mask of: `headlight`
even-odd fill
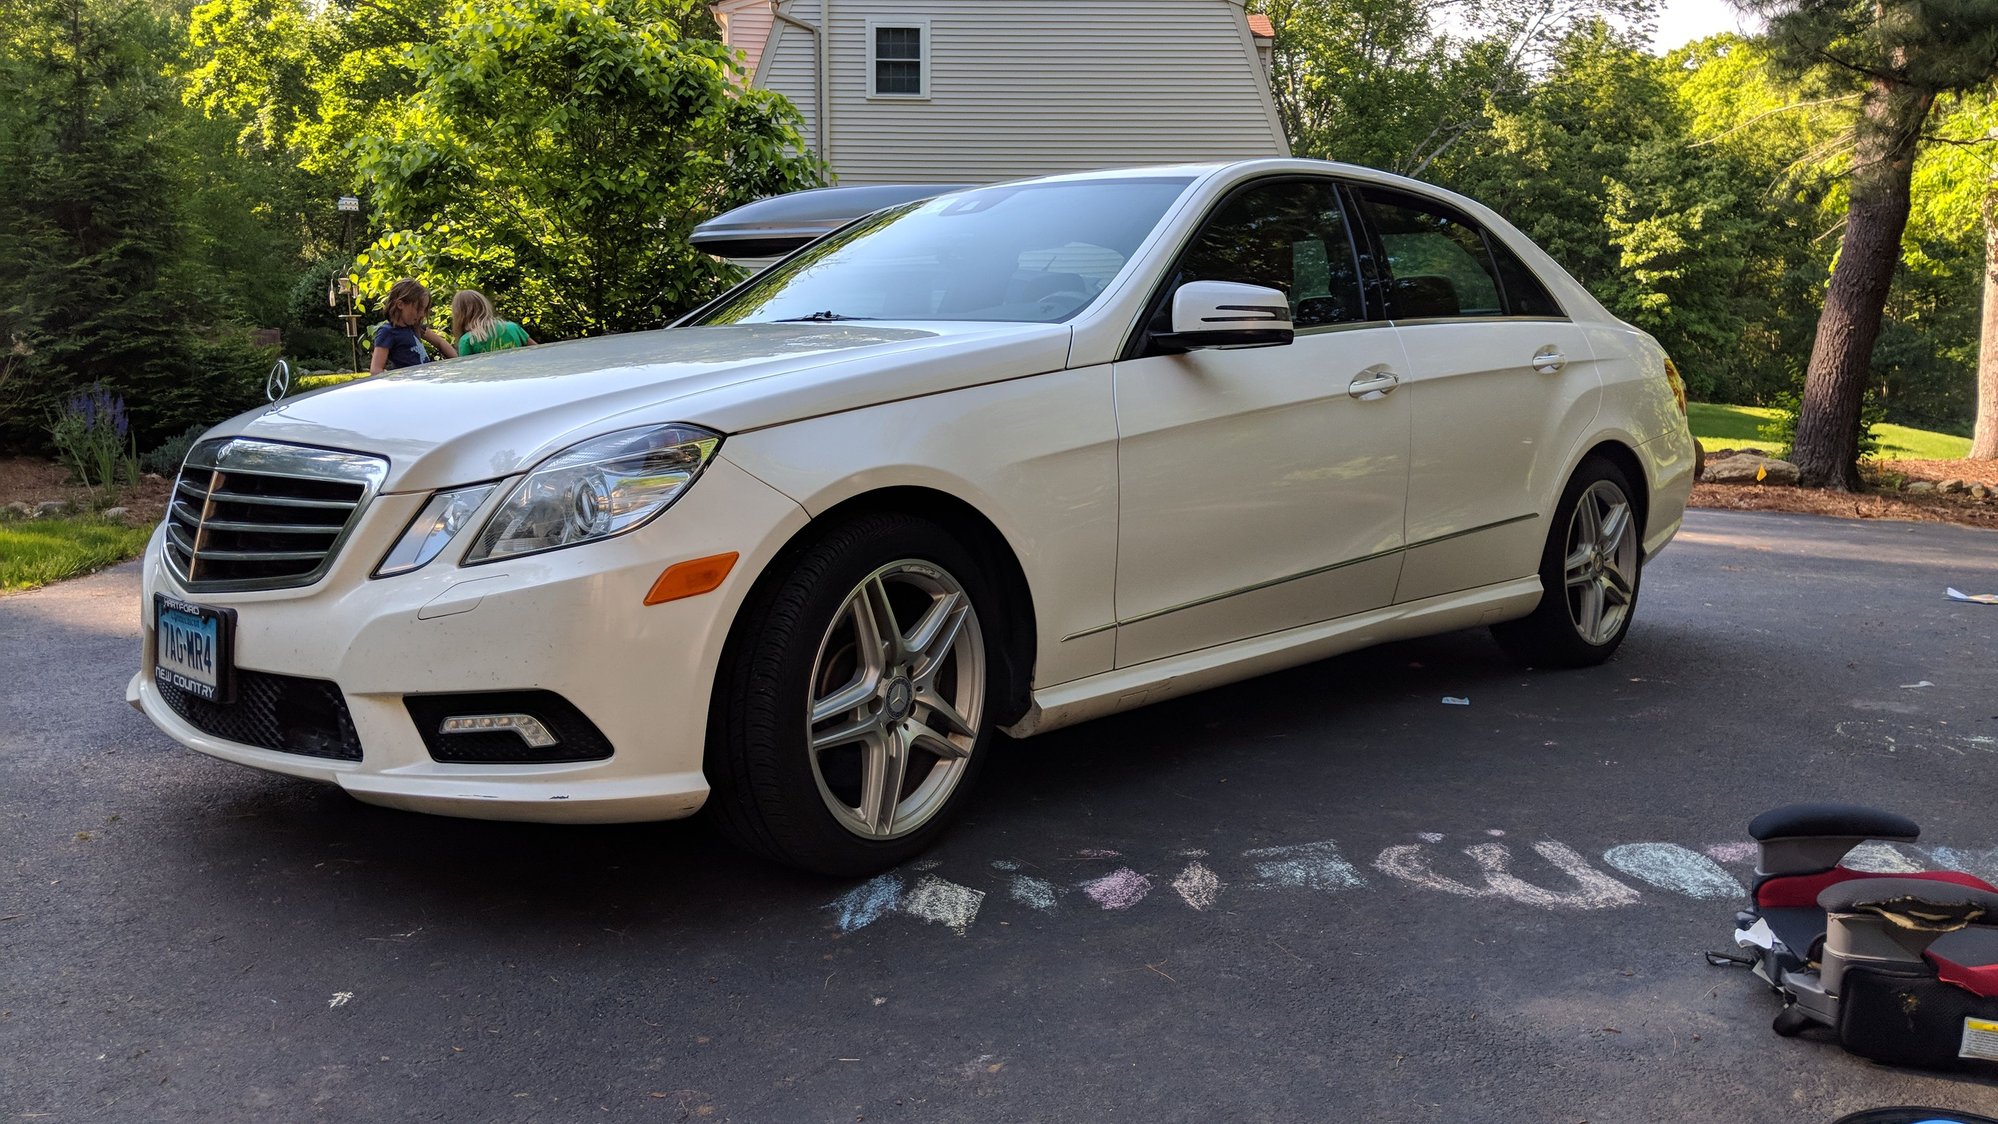
[[[546,460],[517,485],[493,513],[463,560],[466,565],[506,559],[610,537],[639,527],[670,505],[696,478],[721,441],[720,435],[694,426],[668,425],[617,432],[580,443]]]
[[[415,518],[375,571],[375,577],[385,577],[418,569],[437,556],[485,502],[497,485],[488,484],[452,491],[436,493]]]

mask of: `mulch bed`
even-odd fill
[[[32,507],[46,501],[68,501],[74,514],[123,506],[127,511],[122,521],[129,526],[143,526],[159,522],[164,516],[174,484],[170,479],[152,475],[143,476],[136,485],[110,491],[90,489],[73,482],[66,469],[50,461],[24,457],[0,457],[0,508],[18,500]]]
[[[1998,460],[1901,460],[1868,462],[1862,466],[1862,475],[1872,490],[1858,493],[1844,493],[1762,484],[1696,484],[1689,504],[1695,507],[1803,513],[1849,518],[1942,522],[1998,529],[1998,499],[1977,499],[1965,494],[1911,494],[1888,487],[1893,484],[1918,481],[1941,482],[1954,479],[1998,489]],[[1707,453],[1709,465],[1736,451],[1723,449]]]

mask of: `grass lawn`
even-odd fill
[[[1777,444],[1759,436],[1758,429],[1779,414],[1775,408],[1694,403],[1687,408],[1693,434],[1710,450],[1720,448],[1757,449],[1773,454]],[[1880,441],[1879,458],[1886,459],[1949,460],[1966,457],[1970,444],[1970,438],[1890,424],[1881,424],[1873,430]]]
[[[151,534],[151,527],[132,528],[89,516],[0,523],[0,592],[27,590],[130,559],[141,552]]]

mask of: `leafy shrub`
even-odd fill
[[[1777,458],[1788,459],[1793,455],[1798,418],[1801,410],[1801,398],[1795,391],[1784,391],[1775,395],[1772,404],[1779,413],[1758,428],[1759,436],[1777,445]],[[1875,390],[1869,389],[1862,404],[1857,454],[1861,460],[1873,459],[1879,452],[1880,440],[1873,430],[1887,420],[1886,405]]]
[[[179,434],[169,438],[159,446],[140,457],[139,466],[142,471],[162,476],[172,476],[177,474],[193,444],[197,442],[208,427],[195,423]]]
[[[136,453],[133,449],[124,397],[114,396],[99,383],[68,400],[50,423],[49,434],[61,461],[67,464],[87,487],[101,487],[136,479]]]

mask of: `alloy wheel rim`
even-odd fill
[[[877,569],[849,591],[822,638],[809,681],[806,749],[821,798],[844,829],[863,838],[885,840],[914,832],[938,813],[962,780],[976,743],[985,694],[986,656],[977,616],[963,587],[951,574],[930,563],[905,558]]]
[[[1614,638],[1627,620],[1634,601],[1638,571],[1637,542],[1630,502],[1619,487],[1606,479],[1592,483],[1578,499],[1569,524],[1563,570],[1566,598],[1571,622],[1582,640],[1592,645],[1602,645]]]

